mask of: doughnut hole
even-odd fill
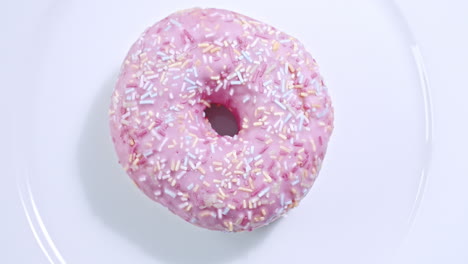
[[[224,105],[222,104],[216,104],[212,103],[210,107],[205,108],[204,113],[205,113],[205,117],[210,123],[212,128],[216,131],[218,135],[223,136],[227,135],[231,137],[238,134],[239,130],[239,123],[237,118],[235,114]]]

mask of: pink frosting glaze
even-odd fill
[[[190,9],[173,14],[147,29],[132,47],[125,59],[112,99],[110,110],[110,124],[112,137],[120,163],[135,183],[147,196],[163,205],[190,223],[213,230],[239,231],[250,230],[268,224],[295,207],[311,188],[319,172],[333,126],[333,111],[328,93],[318,69],[317,63],[296,39],[268,25],[234,12],[216,9]],[[238,117],[240,131],[234,137],[217,135],[204,115],[204,109],[214,103],[223,104]]]

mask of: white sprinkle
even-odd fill
[[[219,83],[215,89],[215,92],[218,92],[222,86],[222,83]]]
[[[196,67],[193,67],[193,72],[195,77],[198,78],[198,73]]]
[[[280,202],[281,206],[284,206],[284,193],[281,193],[280,196]]]
[[[278,106],[284,110],[286,110],[286,109],[285,105],[284,105],[276,99],[274,101]]]
[[[182,27],[182,25],[177,21],[173,19],[170,19],[170,22],[175,25],[179,27]]]
[[[244,81],[240,72],[238,70],[236,73],[241,83],[242,82]]]
[[[299,131],[301,131],[303,126],[304,116],[301,112],[299,119],[300,117],[299,122],[298,132]]]
[[[194,186],[194,183],[191,183],[191,184],[187,186],[188,191],[189,190],[192,190]]]
[[[183,171],[179,173],[176,177],[176,179],[181,179],[182,177],[186,172],[187,171]]]
[[[248,210],[250,211],[247,211],[247,216],[248,220],[251,220],[252,218],[252,211]]]
[[[251,43],[251,47],[255,47],[259,40],[259,38],[256,38],[252,44]]]
[[[154,151],[150,150],[148,151],[143,154],[145,158],[146,158],[154,153],[152,152]]]
[[[298,182],[299,184],[299,179],[296,180],[292,182],[291,181],[291,185],[293,185],[293,186],[297,184]]]
[[[230,208],[229,207],[225,207],[225,208],[222,214],[225,215],[230,211]],[[230,181],[229,183],[231,183]]]
[[[284,93],[282,97],[284,98],[290,95],[291,93],[292,95],[293,90],[289,90],[288,92]]]
[[[196,168],[196,166],[192,163],[194,162],[190,161],[188,162],[190,166],[192,169],[193,170],[197,169]]]
[[[184,80],[189,83],[193,85],[196,85],[196,83],[192,80],[186,77],[185,76]]]
[[[141,100],[139,103],[142,105],[147,104],[154,104],[154,100]]]
[[[161,56],[162,57],[167,57],[168,55],[160,51],[156,52],[156,54]]]
[[[242,54],[251,64],[253,61],[247,53],[248,52],[242,51],[241,52]]]
[[[270,187],[267,187],[258,193],[258,197],[261,197],[265,195],[270,189]]]
[[[159,153],[160,152],[166,143],[168,139],[167,137],[165,138],[164,138],[161,144],[158,149]]]
[[[210,144],[212,154],[213,153],[214,155],[215,149],[214,148],[214,144]]]
[[[190,204],[187,202],[185,202],[180,204],[177,206],[181,209],[186,207]]]
[[[151,82],[145,82],[144,86],[143,87],[144,90],[147,90],[150,86],[151,84],[152,86]]]
[[[241,83],[241,81],[231,81],[231,85],[240,85]]]
[[[263,87],[264,85],[265,87],[272,83],[274,81],[270,79],[270,80],[267,81],[263,83]]]
[[[132,92],[136,89],[132,88],[128,88],[130,89],[126,89],[125,94],[127,94]]]
[[[189,152],[186,154],[192,159],[196,159],[196,156]]]
[[[284,122],[285,124],[289,121],[292,116],[291,112],[290,114],[289,112],[288,115],[285,119]]]
[[[176,193],[175,193],[172,191],[166,188],[164,188],[164,193],[172,197],[173,198],[177,197],[176,196]]]
[[[129,111],[128,111],[123,115],[122,114],[121,119],[125,119],[130,116],[131,112]]]
[[[250,96],[248,95],[246,95],[243,100],[242,102],[245,103],[249,101],[250,100]]]

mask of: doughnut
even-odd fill
[[[249,231],[271,223],[298,205],[311,188],[319,173],[333,128],[333,110],[330,97],[316,62],[297,39],[255,19],[228,10],[195,8],[174,13],[146,29],[130,49],[124,60],[111,100],[109,114],[111,135],[119,162],[138,188],[148,196],[188,222],[207,229],[232,232]],[[232,111],[240,130],[232,136],[218,134],[205,116],[205,110],[213,105],[221,105]]]

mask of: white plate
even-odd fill
[[[20,199],[33,234],[46,259],[53,263],[297,263],[303,261],[318,263],[382,263],[387,262],[407,232],[420,201],[430,154],[431,126],[431,107],[419,50],[397,7],[390,1],[357,0],[309,1],[290,0],[287,5],[283,2],[237,0],[233,3],[214,1],[198,1],[199,6],[231,9],[271,24],[299,38],[318,61],[331,92],[336,114],[336,127],[322,171],[315,186],[299,207],[275,224],[250,233],[232,234],[208,231],[189,225],[143,195],[134,186],[117,163],[109,137],[107,111],[117,72],[129,46],[147,26],[176,10],[194,6],[193,1],[58,1],[50,4],[33,23],[35,29],[29,38],[34,47],[26,51],[29,67],[37,69],[36,74],[28,75],[31,80],[16,80],[31,83],[21,91],[24,108],[15,109],[16,131],[13,153]]]

